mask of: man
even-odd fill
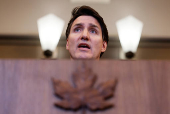
[[[99,60],[102,55],[106,50],[108,42],[108,32],[105,24],[102,17],[98,14],[95,10],[88,6],[80,6],[82,7],[77,7],[73,9],[72,13],[72,17],[68,25],[66,32],[66,38],[67,40],[66,49],[69,51],[71,59],[95,59]]]

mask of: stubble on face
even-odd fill
[[[70,33],[67,40],[66,49],[69,50],[70,56],[73,59],[100,59],[100,53],[105,51],[107,46],[107,43],[102,40],[102,33],[100,25],[96,19],[94,17],[90,16],[80,16],[74,21],[70,30]]]

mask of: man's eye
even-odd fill
[[[80,32],[82,30],[80,28],[76,28],[75,30],[74,28],[74,32]]]
[[[97,34],[97,32],[98,31],[94,30],[89,31],[94,34]]]

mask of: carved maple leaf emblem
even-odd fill
[[[78,69],[78,71],[73,73],[72,78],[72,82],[73,80],[74,87],[73,87],[67,82],[62,81],[55,79],[53,79],[53,82],[55,93],[58,96],[63,99],[59,102],[55,103],[56,106],[66,109],[76,110],[80,108],[85,107],[91,110],[100,110],[108,108],[114,105],[105,101],[105,100],[110,97],[113,96],[113,92],[116,85],[117,80],[110,80],[100,84],[96,87],[94,88],[93,86],[96,80],[97,80],[97,76],[89,69],[85,68],[83,69]]]

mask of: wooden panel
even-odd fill
[[[82,65],[83,61],[55,60],[0,60],[0,114],[78,114],[82,111],[73,112],[62,110],[54,107],[54,102],[61,100],[55,97],[52,85],[51,78],[54,77],[61,80],[68,81],[72,84],[71,79],[71,74],[75,71]],[[118,78],[118,84],[116,90],[115,97],[110,99],[109,102],[116,104],[114,108],[99,112],[95,112],[95,114],[134,114],[169,114],[170,112],[170,61],[110,61],[106,60],[98,61],[92,61],[90,60],[85,62],[89,68],[92,68],[94,73],[98,75],[98,79],[95,86],[101,82],[111,79]],[[94,112],[87,111],[88,114],[93,114]]]

